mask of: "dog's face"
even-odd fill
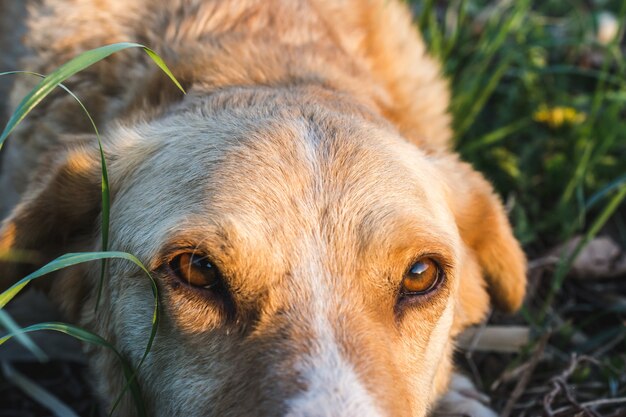
[[[483,178],[450,155],[427,155],[400,137],[391,127],[356,111],[273,101],[272,94],[239,92],[235,98],[213,98],[152,121],[110,131],[110,169],[113,197],[111,209],[111,248],[135,254],[151,270],[160,290],[161,321],[153,349],[138,374],[151,415],[226,416],[422,416],[444,390],[451,368],[452,337],[468,324],[479,321],[488,308],[487,286],[498,305],[511,309],[518,307],[524,292],[524,260],[500,206]],[[97,152],[72,149],[36,187],[5,223],[0,242],[4,248],[23,248],[62,252],[97,224],[99,167]],[[153,300],[148,279],[131,263],[110,260],[101,307],[94,313],[99,264],[79,268],[60,276],[51,293],[78,322],[110,340],[137,365],[149,337]],[[110,402],[123,386],[122,374],[111,355],[98,351],[90,352],[99,390]]]

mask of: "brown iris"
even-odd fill
[[[404,276],[402,282],[402,288],[401,292],[404,294],[413,295],[426,293],[435,287],[439,281],[440,273],[440,269],[437,263],[433,260],[429,258],[424,258],[414,263]]]
[[[210,289],[216,286],[220,283],[220,274],[217,268],[205,257],[190,253],[184,253],[174,258],[170,265],[180,280],[189,285],[195,287]]]

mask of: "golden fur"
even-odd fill
[[[65,83],[87,104],[103,132],[111,182],[111,249],[132,252],[149,267],[159,283],[163,315],[155,345],[138,377],[151,415],[226,416],[259,415],[359,415],[424,416],[446,390],[452,369],[453,337],[468,325],[481,321],[489,307],[488,292],[497,306],[510,312],[521,305],[525,284],[525,260],[497,197],[482,176],[451,153],[447,87],[437,63],[429,57],[403,3],[387,0],[113,0],[33,1],[25,41],[30,53],[21,61],[25,69],[45,73],[82,51],[115,41],[139,41],[157,50],[189,92],[182,96],[140,50],[122,52],[84,71]],[[91,129],[73,100],[60,90],[44,102],[11,136],[0,178],[1,212],[10,212],[0,231],[0,249],[37,249],[46,260],[74,250],[96,250],[99,246],[100,162]],[[111,341],[136,365],[149,335],[152,302],[149,282],[134,265],[121,261],[110,261],[100,309],[94,310],[99,264],[85,265],[57,273],[49,292],[71,319]],[[175,253],[187,247],[208,255],[222,271],[236,307],[232,318],[210,300],[172,284],[166,265]],[[445,266],[446,278],[439,290],[417,302],[399,308],[397,293],[403,273],[420,254],[433,257]],[[86,346],[98,393],[107,407],[123,385],[122,373],[114,355]],[[6,287],[28,270],[0,263],[1,286]],[[23,79],[13,88],[13,104],[33,83]],[[121,406],[121,415],[133,415],[129,398]]]

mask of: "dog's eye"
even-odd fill
[[[184,253],[174,258],[170,265],[180,280],[192,286],[206,289],[210,289],[218,285],[220,281],[220,274],[218,269],[205,257],[189,253]]]
[[[403,278],[401,291],[402,295],[415,295],[424,294],[435,288],[439,282],[441,275],[441,271],[439,265],[433,260],[429,258],[424,258],[414,263],[406,273]]]

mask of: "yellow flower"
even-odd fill
[[[544,123],[553,128],[559,127],[565,124],[579,124],[585,121],[586,117],[586,114],[582,112],[578,112],[575,108],[570,107],[560,106],[549,108],[546,106],[542,106],[533,114],[533,119],[538,122]]]

